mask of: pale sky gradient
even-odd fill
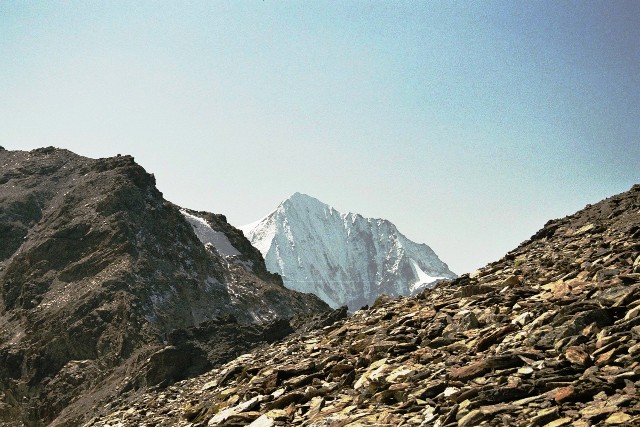
[[[110,1],[55,2],[0,1],[0,146],[25,150],[53,144],[93,158],[129,153],[154,176],[166,198],[182,206],[225,214],[234,226],[260,219],[296,190],[314,196],[342,211],[389,219],[410,239],[429,244],[456,273],[465,273],[499,258],[538,230],[548,219],[561,217],[640,182],[640,1],[462,1],[264,1],[148,2]]]

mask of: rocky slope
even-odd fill
[[[87,425],[236,426],[265,427],[279,425],[330,426],[547,426],[591,426],[640,425],[640,185],[565,218],[548,222],[538,233],[500,260],[453,281],[441,283],[413,298],[381,298],[369,309],[360,311],[323,329],[302,333],[243,356],[200,377],[175,384],[163,391],[132,395],[105,415],[98,415]]]
[[[317,295],[334,308],[345,305],[352,311],[372,303],[381,293],[394,296],[415,294],[443,279],[452,279],[456,277],[428,245],[413,242],[400,233],[392,223],[386,220],[365,218],[357,214],[342,214],[331,207],[307,195],[295,193],[270,214],[255,223],[240,227],[252,244],[262,252],[269,270],[282,275],[286,287],[303,292],[310,292]]]
[[[55,424],[76,424],[104,399],[123,390],[170,383],[198,374],[259,344],[279,339],[292,331],[289,316],[328,312],[329,308],[316,297],[285,289],[280,278],[268,272],[258,251],[222,215],[186,210],[165,201],[155,186],[155,180],[129,156],[93,160],[63,150],[48,148],[28,152],[0,150],[0,422],[4,425],[39,425],[53,420]]]

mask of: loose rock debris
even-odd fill
[[[572,216],[548,222],[542,230],[500,260],[452,282],[446,282],[413,298],[379,298],[375,304],[331,325],[291,337],[238,358],[199,377],[174,384],[168,388],[127,396],[90,421],[86,426],[332,426],[549,426],[640,426],[640,185],[629,191],[588,207]]]

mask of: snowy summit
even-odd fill
[[[400,233],[392,223],[383,219],[366,218],[354,213],[342,214],[331,207],[308,195],[295,193],[264,218],[240,228],[251,242],[263,255],[268,269],[283,276],[285,286],[299,291],[314,293],[334,308],[346,304],[351,311],[372,303],[381,293],[393,296],[415,294],[443,279],[457,277],[429,246],[413,242]]]

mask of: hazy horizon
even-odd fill
[[[183,3],[0,2],[0,146],[24,150],[53,145],[93,158],[130,153],[149,173],[154,173],[165,198],[184,207],[221,213],[236,227],[261,219],[295,191],[307,194],[340,210],[392,221],[407,238],[428,245],[459,275],[496,260],[540,229],[547,220],[571,214],[589,204],[624,191],[640,181],[640,3],[632,1],[556,2],[348,2],[216,2]]]

